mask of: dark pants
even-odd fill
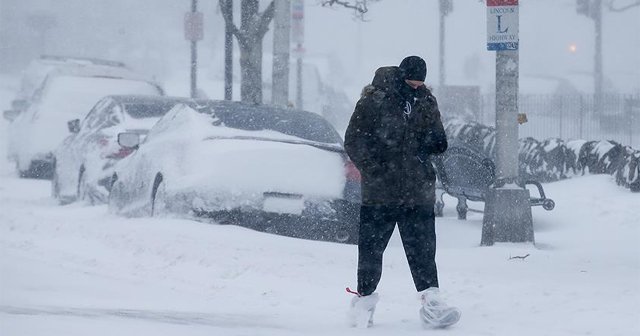
[[[416,289],[421,291],[431,287],[438,287],[438,280],[435,259],[436,245],[434,205],[426,206],[398,206],[376,205],[362,205],[360,215],[359,239],[358,250],[359,254],[358,261],[358,292],[362,295],[369,295],[375,291],[382,275],[383,252],[386,248],[395,227],[397,223]]]

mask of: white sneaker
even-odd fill
[[[433,287],[419,293],[422,304],[422,307],[419,311],[423,326],[431,328],[444,328],[457,323],[460,318],[461,314],[460,310],[457,308],[448,306],[440,297],[439,288]]]
[[[373,314],[374,314],[376,305],[379,300],[378,293],[372,293],[371,295],[365,296],[357,296],[353,298],[350,305],[350,309],[348,315],[350,327],[367,328],[373,326]]]

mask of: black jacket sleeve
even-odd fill
[[[344,146],[347,153],[356,166],[363,174],[367,174],[371,176],[376,176],[383,173],[383,167],[376,159],[377,156],[375,152],[376,145],[374,136],[375,132],[375,120],[376,116],[375,111],[371,107],[371,96],[363,96],[358,102],[352,115],[345,134],[345,139]]]
[[[425,98],[425,99],[428,106],[427,125],[425,137],[421,144],[420,153],[422,155],[442,154],[448,148],[448,144],[446,134],[441,119],[441,117],[435,97],[431,95]]]

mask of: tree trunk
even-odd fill
[[[244,101],[258,104],[262,103],[263,94],[262,93],[262,41],[260,40],[240,48],[241,87],[241,100]]]
[[[274,13],[274,4],[273,0],[261,14],[259,11],[259,0],[241,0],[241,25],[239,30],[233,22],[232,16],[227,6],[225,5],[228,0],[220,0],[220,7],[224,18],[239,42],[240,55],[241,85],[241,101],[262,104],[262,42]]]

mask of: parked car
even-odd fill
[[[8,128],[9,139],[7,152],[10,160],[14,160],[21,177],[45,178],[50,179],[52,175],[53,151],[64,139],[68,134],[66,124],[68,120],[81,118],[102,98],[108,95],[120,94],[163,95],[163,89],[155,83],[142,78],[132,73],[119,76],[105,76],[101,70],[95,71],[88,68],[81,69],[65,69],[49,74],[42,87],[37,90],[31,103],[28,108],[13,119]]]
[[[43,83],[49,74],[57,70],[66,69],[74,69],[91,68],[94,73],[99,71],[106,75],[122,75],[122,73],[131,72],[123,62],[91,58],[67,56],[43,55],[38,58],[31,61],[26,69],[23,71],[19,89],[11,103],[11,109],[4,113],[10,118],[15,119],[16,116],[27,109],[37,89],[41,87]]]
[[[108,96],[100,100],[86,116],[82,122],[78,119],[71,120],[68,124],[70,134],[54,152],[52,187],[52,196],[57,199],[63,204],[78,200],[87,200],[93,204],[100,203],[106,203],[111,185],[111,178],[115,163],[132,153],[136,147],[122,147],[118,142],[118,134],[125,132],[130,133],[136,143],[145,137],[151,127],[165,114],[178,103],[189,103],[189,98],[154,96],[122,95],[118,96]]]
[[[356,242],[360,192],[360,174],[345,153],[340,136],[328,122],[317,114],[296,110],[226,101],[206,101],[194,106],[178,105],[161,119],[150,131],[144,142],[134,154],[119,162],[112,178],[113,185],[109,199],[110,212],[131,216],[153,216],[164,213],[171,213],[199,217],[211,217],[219,222],[237,224],[281,234],[308,238],[352,243]]]

